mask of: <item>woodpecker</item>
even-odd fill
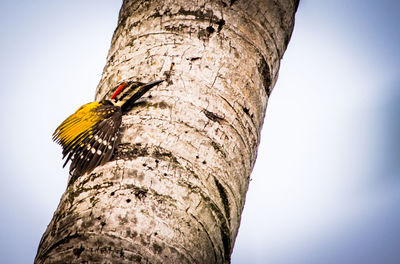
[[[132,106],[132,104],[153,87],[161,83],[163,80],[145,83],[130,81],[121,82],[109,100],[102,100],[89,103],[82,106],[73,114],[59,125],[53,134],[53,141],[61,145],[63,149],[63,159],[66,158],[63,168],[71,160],[69,171],[72,179],[92,170],[96,167],[109,161],[113,154],[119,131],[123,114],[127,112]]]

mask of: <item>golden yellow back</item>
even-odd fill
[[[62,145],[67,145],[71,143],[76,139],[78,140],[74,145],[81,141],[86,137],[76,138],[80,135],[86,134],[88,132],[100,121],[102,120],[102,112],[92,111],[100,106],[100,102],[95,102],[89,103],[82,106],[73,114],[66,119],[55,131],[53,135],[53,139],[58,142]]]

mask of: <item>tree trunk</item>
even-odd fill
[[[106,65],[95,96],[98,100],[110,95],[112,87],[122,80],[135,76],[138,81],[166,80],[163,84],[150,91],[123,119],[119,144],[112,161],[80,177],[68,187],[40,243],[35,263],[229,263],[240,220],[250,176],[255,160],[268,97],[277,78],[280,60],[287,46],[293,27],[298,0],[199,0],[167,0],[163,1],[125,0],[121,8],[118,26],[114,34]]]

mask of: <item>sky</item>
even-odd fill
[[[252,263],[293,264],[350,264],[354,263],[375,264],[400,264],[400,162],[400,143],[397,139],[400,132],[400,51],[400,33],[399,0],[339,0],[335,1],[301,0],[291,41],[281,63],[279,78],[269,101],[256,163],[252,175],[241,224],[232,257],[232,264]],[[51,134],[60,122],[82,104],[93,100],[95,89],[102,73],[113,32],[116,26],[121,1],[2,0],[0,4],[0,76],[3,100],[0,109],[1,122],[0,174],[3,180],[0,186],[0,263],[32,263],[41,237],[52,217],[67,183],[67,169],[62,169],[61,148],[51,141]]]

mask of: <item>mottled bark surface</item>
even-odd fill
[[[286,48],[292,31],[297,0],[249,0],[227,1],[219,0],[189,1],[185,0],[163,1],[126,0],[123,4],[103,75],[98,87],[96,100],[110,95],[110,88],[122,80],[136,76],[138,81],[167,80],[151,91],[123,118],[120,143],[113,160],[80,178],[68,187],[40,243],[35,263],[229,263],[239,226],[250,174],[256,158],[260,134],[269,95],[277,78],[280,60]]]

